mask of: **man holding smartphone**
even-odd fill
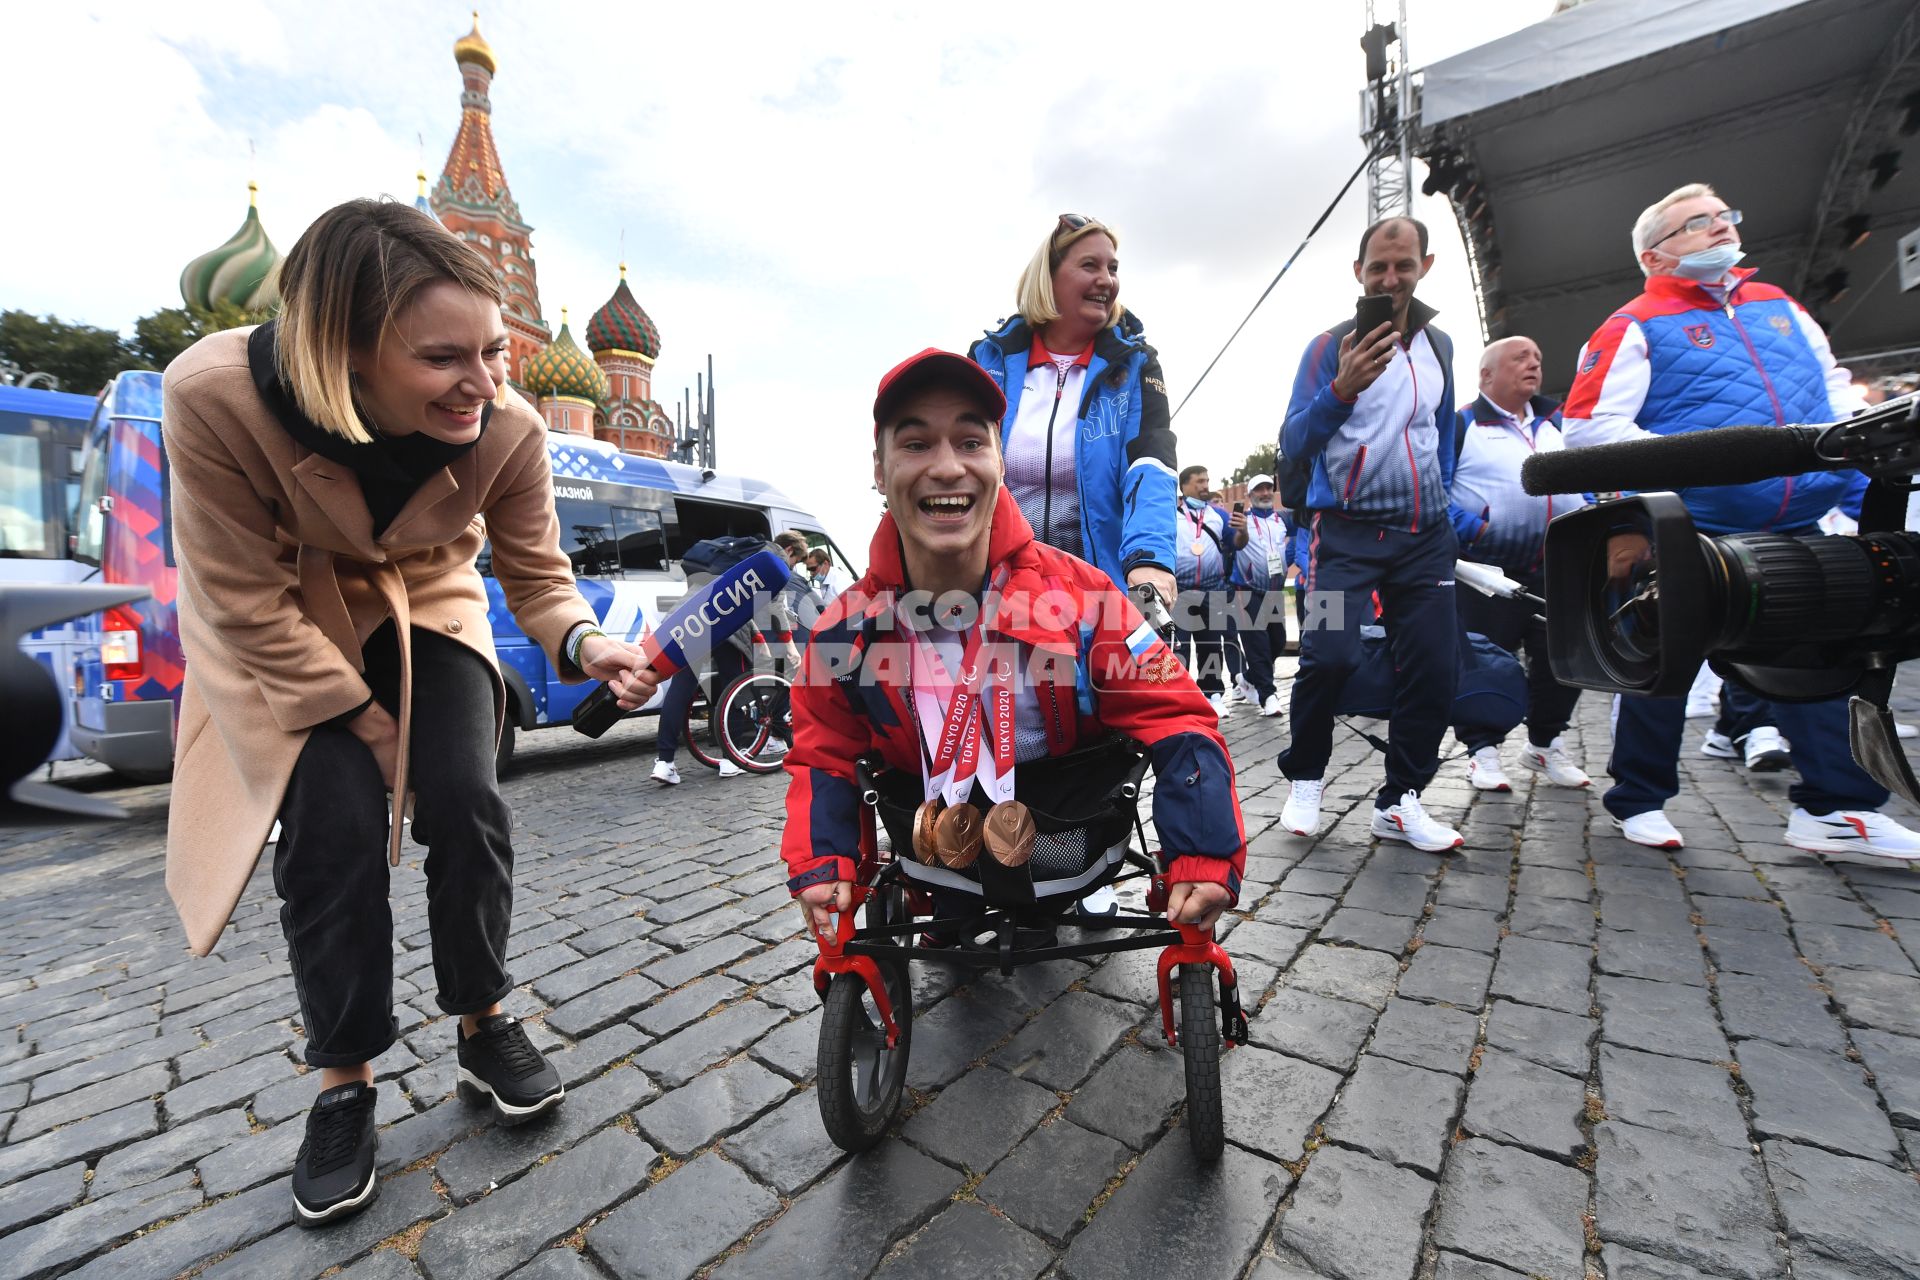
[[[1284,495],[1310,533],[1301,586],[1309,598],[1291,707],[1292,742],[1278,761],[1292,785],[1281,821],[1289,830],[1306,835],[1316,830],[1338,696],[1361,658],[1360,626],[1372,622],[1372,602],[1377,592],[1396,670],[1385,783],[1375,800],[1372,834],[1438,853],[1459,846],[1460,834],[1425,814],[1418,795],[1437,770],[1439,744],[1449,721],[1458,678],[1453,570],[1458,547],[1447,509],[1453,462],[1452,343],[1413,294],[1433,263],[1426,226],[1410,217],[1391,217],[1366,228],[1353,269],[1363,291],[1354,315],[1313,338],[1301,361],[1278,447],[1292,478],[1305,492]]]

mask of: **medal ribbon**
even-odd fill
[[[942,795],[950,805],[965,802],[977,774],[994,803],[1013,796],[1014,758],[1014,702],[1013,681],[1017,645],[1007,644],[984,645],[984,624],[976,624],[964,640],[958,681],[947,672],[934,646],[917,632],[911,632],[913,648],[910,701],[921,730],[926,797]],[[943,712],[940,706],[944,687],[951,687]],[[1004,580],[1004,573],[996,578],[994,589]],[[930,675],[920,678],[923,666]]]

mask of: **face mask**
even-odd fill
[[[1185,496],[1184,501],[1188,509],[1196,511],[1202,510],[1206,505],[1202,499],[1190,496]]]
[[[1745,257],[1744,252],[1736,245],[1728,243],[1679,257],[1673,273],[1705,284],[1716,284]]]

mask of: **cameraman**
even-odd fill
[[[1800,305],[1778,288],[1752,281],[1753,269],[1741,269],[1740,215],[1704,184],[1689,184],[1670,193],[1640,214],[1631,234],[1636,258],[1647,279],[1645,291],[1608,319],[1585,346],[1564,412],[1565,443],[1572,448],[1754,422],[1823,423],[1845,418],[1864,406],[1846,370],[1837,366],[1824,333]],[[1801,779],[1788,793],[1794,805],[1784,838],[1791,846],[1822,853],[1865,852],[1906,859],[1920,858],[1920,836],[1877,811],[1889,794],[1855,763],[1850,750],[1847,699],[1769,704],[1729,680],[1724,697],[1762,704],[1753,723],[1771,721],[1786,732]],[[1684,842],[1661,808],[1678,791],[1677,760],[1685,719],[1684,698],[1622,698],[1604,803],[1627,839],[1655,848],[1679,848]],[[1819,518],[1836,505],[1857,516],[1865,481],[1856,471],[1814,473],[1741,485],[1691,488],[1680,494],[1700,531],[1711,534],[1763,531],[1787,534],[1817,534]]]

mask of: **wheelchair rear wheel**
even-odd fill
[[[782,675],[766,672],[745,674],[731,683],[722,695],[714,721],[722,749],[737,765],[753,773],[770,773],[780,768],[792,740],[791,683]]]
[[[1220,1159],[1224,1149],[1224,1123],[1220,1068],[1222,1041],[1221,1024],[1213,985],[1215,973],[1210,965],[1182,965],[1180,971],[1180,1040],[1184,1055],[1187,1096],[1187,1125],[1194,1156],[1205,1165]]]
[[[856,973],[835,975],[828,990],[818,1049],[816,1090],[823,1123],[832,1141],[843,1150],[858,1153],[875,1145],[899,1109],[910,1052],[913,1010],[907,961],[880,959],[878,965],[899,1033],[896,1046],[887,1047],[885,1027],[864,980]],[[869,898],[869,923],[897,923],[907,919],[903,890],[893,885]]]

